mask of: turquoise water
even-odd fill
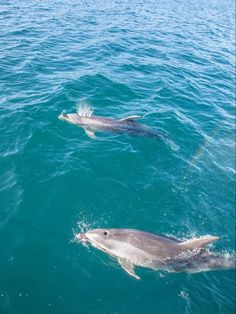
[[[78,1],[13,1],[2,0],[0,4],[0,110],[1,114],[0,125],[1,138],[0,153],[0,314],[61,313],[109,313],[113,314],[160,313],[233,313],[235,308],[235,271],[217,271],[194,274],[156,272],[146,269],[136,269],[142,280],[137,281],[124,272],[113,259],[93,248],[87,248],[73,240],[75,232],[100,227],[135,228],[186,239],[209,234],[222,237],[211,249],[226,254],[235,254],[235,106],[234,86],[235,82],[235,4],[232,0],[220,1],[171,1]],[[81,129],[58,120],[57,116],[64,110],[74,113],[78,104],[86,104],[92,107],[96,115],[119,117],[138,114],[145,117],[140,121],[165,135],[164,141],[156,141],[150,138],[101,133],[96,140],[89,139]]]

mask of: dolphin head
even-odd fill
[[[87,241],[93,246],[100,250],[112,255],[116,255],[116,252],[125,241],[128,235],[127,235],[125,231],[123,231],[120,229],[95,229],[89,231],[85,233],[80,233],[75,237],[78,239],[82,239],[83,241]]]
[[[78,125],[82,124],[82,117],[77,114],[67,114],[63,112],[58,116],[59,119],[63,121],[67,121],[69,123]]]

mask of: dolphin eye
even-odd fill
[[[102,233],[106,236],[108,233],[109,232],[105,231]]]

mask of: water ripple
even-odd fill
[[[68,245],[73,227],[82,229],[102,227],[131,227],[183,237],[194,235],[217,234],[222,237],[217,249],[228,252],[232,251],[235,243],[234,225],[235,217],[235,15],[233,0],[193,1],[127,1],[38,1],[4,1],[0,5],[0,110],[1,156],[0,175],[0,236],[3,241],[1,247],[0,278],[0,311],[27,313],[27,305],[34,312],[46,312],[51,309],[61,313],[100,313],[174,312],[197,313],[201,312],[218,313],[232,312],[234,305],[233,295],[235,280],[230,273],[217,272],[192,276],[166,274],[155,279],[153,274],[144,272],[144,279],[139,286],[101,256],[83,251],[76,245]],[[143,115],[141,122],[164,134],[164,141],[113,134],[101,134],[96,141],[89,139],[82,129],[59,121],[57,117],[62,111],[75,112],[79,102],[88,103],[97,115],[121,118],[130,115]],[[124,280],[131,293],[124,294]],[[14,263],[7,262],[13,257]]]

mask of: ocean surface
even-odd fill
[[[74,240],[76,233],[93,228],[134,228],[184,239],[206,235],[218,235],[221,239],[212,245],[212,249],[226,255],[235,255],[235,2],[231,0],[194,1],[185,0],[61,1],[1,0],[0,5],[0,314],[11,314],[83,314],[226,313],[235,313],[235,274],[234,270],[205,272],[194,274],[161,272],[137,268],[142,281],[137,281],[122,270],[115,260],[92,247],[86,247]],[[88,137],[82,129],[59,120],[58,116],[62,111],[75,112],[79,105],[91,107],[98,116],[122,118],[131,115],[144,116],[139,122],[149,126],[164,135],[163,140],[120,134],[100,133],[95,141]]]

